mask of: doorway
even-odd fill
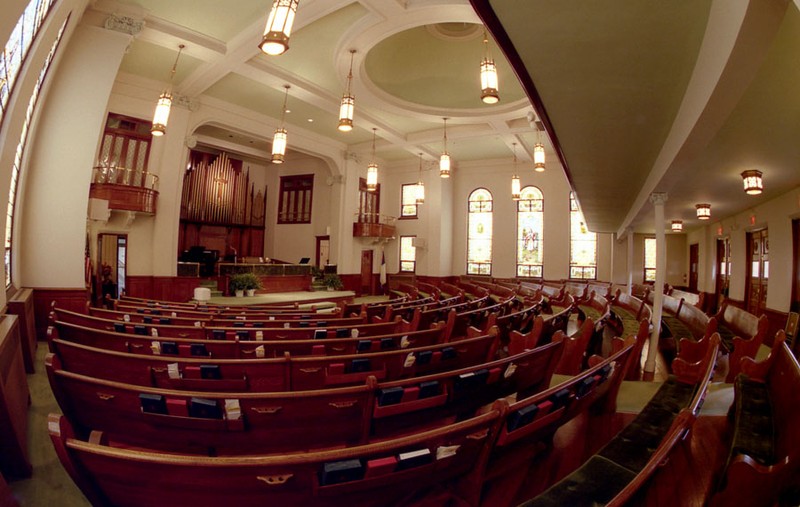
[[[727,297],[729,292],[730,270],[730,242],[729,238],[718,238],[716,244],[716,271],[715,294],[712,311],[715,312],[720,308],[723,300]]]
[[[100,233],[98,239],[96,285],[96,296],[102,300],[107,297],[115,299],[126,292],[127,260],[127,234]]]
[[[768,229],[747,233],[747,263],[746,290],[746,310],[756,316],[762,315],[766,306],[769,272],[769,256]]]
[[[373,275],[372,271],[373,267],[373,250],[362,250],[361,261],[361,295],[372,294]]]
[[[324,265],[325,266],[329,264],[330,247],[330,238],[329,234],[324,236],[316,236],[316,248],[315,265],[320,269],[324,269]]]

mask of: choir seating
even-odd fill
[[[200,457],[191,454],[159,453],[147,450],[116,448],[107,444],[99,432],[91,433],[88,439],[78,437],[65,417],[51,414],[48,423],[51,438],[62,465],[94,507],[140,507],[144,505],[179,507],[216,507],[220,505],[247,507],[270,505],[285,507],[313,506],[326,507],[384,507],[415,504],[415,498],[427,491],[448,489],[456,501],[460,483],[474,484],[475,466],[489,450],[487,443],[494,439],[501,417],[500,410],[492,409],[478,416],[438,428],[376,443],[346,448],[294,454],[234,457]]]
[[[796,505],[800,500],[800,395],[800,365],[785,343],[785,334],[780,330],[768,357],[759,363],[749,358],[742,359],[741,372],[734,380],[734,401],[729,415],[732,435],[729,455],[718,493],[712,497],[710,507],[745,505],[751,506]]]
[[[650,401],[634,420],[606,445],[579,468],[536,497],[523,503],[520,507],[590,506],[595,505],[622,506],[641,488],[669,455],[675,445],[685,437],[697,417],[714,370],[720,337],[716,334],[706,341],[706,349],[702,360],[692,364],[679,357],[674,363],[675,375],[665,382]]]

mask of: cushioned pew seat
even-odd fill
[[[740,454],[746,454],[763,465],[771,465],[775,459],[774,447],[775,435],[772,406],[768,386],[764,383],[751,380],[742,374],[736,377],[734,388],[737,393],[733,407],[736,423],[731,450],[731,457]]]

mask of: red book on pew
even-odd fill
[[[404,389],[403,395],[401,401],[401,403],[413,401],[417,400],[419,397],[419,387],[409,387]]]
[[[188,407],[187,400],[184,399],[166,398],[166,403],[167,411],[169,415],[185,417],[189,417],[188,411]]]
[[[488,384],[492,384],[496,382],[500,379],[502,372],[501,368],[497,367],[496,367],[489,370],[489,374],[486,383]]]
[[[328,367],[327,371],[328,375],[339,375],[344,374],[344,363],[333,363],[328,366]]]
[[[186,366],[183,373],[184,377],[188,379],[201,379],[201,371],[199,366]]]
[[[441,351],[435,351],[432,353],[432,357],[431,362],[435,363],[441,361],[442,353]]]
[[[371,460],[367,462],[364,478],[375,477],[392,473],[395,469],[397,462],[397,458],[393,456]]]
[[[538,404],[539,410],[538,415],[539,417],[543,416],[547,414],[551,411],[553,407],[553,403],[551,401],[547,400],[542,402]]]
[[[179,350],[179,355],[182,356],[191,356],[191,346],[187,344],[182,344],[178,346]]]
[[[326,355],[326,350],[325,345],[319,344],[321,345],[313,345],[311,354],[314,355]]]

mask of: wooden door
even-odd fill
[[[362,250],[361,263],[361,294],[372,294],[373,272],[372,274],[373,264],[373,250]]]
[[[319,269],[323,269],[329,263],[330,243],[330,236],[327,235],[323,236],[316,236],[316,249],[315,264]]]
[[[763,314],[766,304],[769,273],[769,250],[767,229],[747,233],[747,262],[746,295],[745,303],[747,311],[757,316]]]
[[[689,257],[690,263],[689,280],[688,291],[694,293],[698,293],[698,274],[699,252],[699,244],[691,244],[690,247]]]
[[[721,238],[717,239],[716,258],[716,269],[715,292],[714,308],[711,309],[715,311],[719,308],[724,298],[728,296],[730,275],[730,243],[729,238]]]

